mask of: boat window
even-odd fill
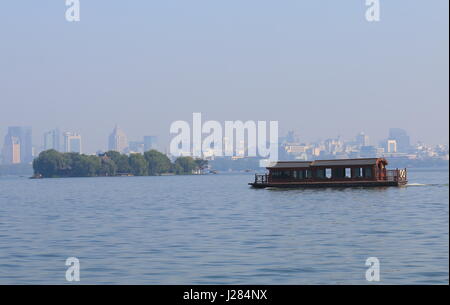
[[[274,172],[274,174],[276,173],[277,174],[273,176],[279,179],[288,179],[292,177],[293,176],[293,172],[291,171],[278,171]]]
[[[316,172],[316,177],[320,179],[326,178],[325,177],[325,169],[317,169]]]
[[[326,168],[326,178],[331,179],[332,177],[332,169],[330,168]]]
[[[341,179],[345,177],[345,168],[335,168],[333,169],[332,170],[332,178],[335,179]]]
[[[362,168],[352,168],[352,178],[361,178],[362,176]]]
[[[273,178],[278,179],[283,179],[290,178],[292,174],[292,172],[290,171],[273,171],[272,176]]]
[[[345,177],[347,178],[351,178],[352,177],[351,172],[351,168],[345,168]]]
[[[273,171],[272,173],[272,177],[276,178],[280,178],[278,177],[282,176],[282,172],[280,171]]]
[[[371,178],[372,176],[372,169],[370,168],[364,168],[364,169],[363,173],[365,178]]]

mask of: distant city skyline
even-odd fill
[[[78,132],[70,131],[60,127],[46,128],[40,133],[33,128],[32,137],[32,147],[39,151],[47,149],[55,149],[65,153],[66,149],[64,141],[64,133],[74,134],[76,136],[82,137],[83,149],[83,153],[93,154],[99,151],[116,150],[122,152],[126,152],[130,143],[134,143],[134,145],[142,145],[142,151],[145,151],[152,147],[157,147],[162,151],[169,147],[169,142],[173,135],[169,135],[165,137],[155,134],[151,135],[139,134],[133,137],[129,137],[126,129],[116,124],[104,135],[102,143],[95,143],[94,139],[89,137],[89,133],[85,136]],[[287,130],[280,128],[279,138],[289,137],[289,133],[295,133],[295,137],[302,142],[317,142],[340,137],[342,140],[349,141],[353,139],[366,142],[370,145],[377,145],[389,138],[397,139],[397,145],[404,146],[403,142],[405,141],[409,144],[413,145],[419,142],[431,145],[449,145],[449,140],[435,143],[422,139],[416,137],[403,128],[397,127],[387,127],[385,131],[385,135],[380,137],[374,137],[361,129],[355,129],[355,133],[346,135],[340,134],[330,134],[314,138],[303,133],[298,129],[293,129]],[[121,143],[119,149],[113,148],[111,142],[114,132],[119,132],[120,136],[117,138],[124,138]],[[8,128],[16,126],[8,126],[3,129],[3,133],[0,128],[0,153],[5,144],[4,140],[8,132]],[[32,128],[29,126],[17,126],[21,128]],[[408,135],[401,135],[404,131]],[[167,140],[162,143],[161,138]],[[77,131],[83,128],[75,128]],[[84,147],[90,147],[88,150]],[[399,142],[399,137],[402,138]],[[401,134],[394,134],[396,132]]]
[[[429,144],[420,141],[413,142],[407,130],[393,126],[388,131],[385,137],[380,140],[375,141],[363,131],[356,133],[353,137],[333,136],[307,142],[297,130],[290,130],[284,135],[279,135],[278,142],[280,151],[279,160],[290,159],[309,160],[317,158],[345,158],[376,157],[406,157],[410,159],[437,157],[444,160],[448,160],[448,143]],[[158,142],[158,137],[154,135],[147,135],[141,136],[141,140],[129,140],[125,131],[116,124],[112,131],[108,136],[108,144],[107,148],[99,147],[93,152],[84,151],[83,148],[85,140],[80,133],[65,131],[61,133],[59,128],[51,129],[43,133],[41,140],[37,144],[31,141],[33,130],[31,126],[8,126],[8,133],[4,138],[3,147],[1,153],[2,164],[9,164],[28,163],[42,151],[52,149],[62,152],[74,152],[88,154],[94,154],[111,150],[126,154],[139,153],[154,149],[167,153],[166,147]],[[203,156],[209,158],[215,156],[208,151]],[[245,155],[244,149],[235,156]],[[227,138],[222,138],[224,146]],[[204,138],[209,134],[204,134]]]

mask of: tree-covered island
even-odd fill
[[[61,153],[55,150],[47,150],[40,153],[38,157],[33,161],[34,177],[50,178],[67,177],[90,177],[121,176],[131,175],[136,176],[152,176],[168,174],[175,174],[177,175],[198,173],[207,167],[208,161],[201,159],[195,159],[191,157],[179,157],[173,162],[164,154],[155,150],[146,151],[143,155],[138,153],[127,155],[114,151],[109,151],[103,154],[97,155],[86,155],[75,153]]]

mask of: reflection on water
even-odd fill
[[[378,257],[381,265],[381,283],[392,284],[448,283],[448,171],[409,171],[409,186],[398,188],[287,189],[252,189],[246,184],[253,179],[253,175],[234,175],[96,178],[34,180],[10,177],[0,178],[0,284],[15,283],[65,283],[65,260],[71,256],[78,257],[81,265],[81,283],[170,284],[365,284],[365,262],[368,257]]]

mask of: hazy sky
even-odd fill
[[[291,129],[297,130],[305,141],[341,135],[347,139],[364,130],[374,144],[386,136],[389,127],[402,127],[410,133],[413,141],[422,140],[432,144],[448,142],[449,111],[448,78],[448,0],[381,0],[381,22],[371,24],[365,20],[365,0],[165,0],[153,1],[81,0],[81,23],[68,23],[65,19],[65,0],[2,0],[0,7],[0,146],[7,127],[11,125],[29,125],[33,127],[35,145],[41,145],[43,132],[56,127],[82,133],[85,151],[90,152],[106,148],[108,135],[117,122],[132,140],[147,135],[158,135],[163,141],[169,139],[169,125],[176,120],[192,120],[192,112],[202,112],[205,119],[218,120],[279,120],[281,134]]]

